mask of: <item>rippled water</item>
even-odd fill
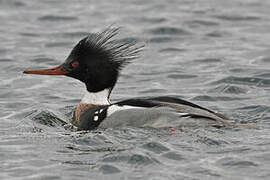
[[[218,1],[214,0],[128,1],[83,0],[77,1],[52,0],[38,1],[0,0],[0,60],[1,66],[0,81],[0,179],[9,179],[147,179],[270,179],[270,108],[269,104],[270,78],[270,1],[246,0]],[[69,123],[74,109],[80,100],[84,87],[80,82],[66,77],[47,77],[23,75],[22,71],[29,68],[46,68],[55,66],[62,62],[76,42],[90,32],[97,32],[111,25],[123,27],[122,36],[147,44],[143,56],[124,70],[112,95],[113,101],[138,96],[175,95],[226,114],[236,122],[258,128],[228,128],[224,129],[206,128],[182,128],[172,133],[166,129],[162,130],[135,128],[110,129],[91,132],[77,132],[72,129]]]

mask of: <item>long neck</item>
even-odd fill
[[[81,101],[80,104],[84,104],[101,105],[109,105],[110,103],[109,97],[110,95],[110,89],[104,89],[104,90],[97,92],[90,92],[86,90],[86,92]]]

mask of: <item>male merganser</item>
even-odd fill
[[[189,122],[195,119],[197,123],[199,119],[209,120],[215,125],[222,125],[226,124],[226,117],[220,114],[190,102],[177,98],[166,96],[146,98],[134,98],[114,103],[110,103],[110,94],[116,83],[121,69],[127,64],[137,57],[143,46],[138,46],[134,43],[126,42],[119,42],[114,39],[118,32],[119,28],[110,28],[98,34],[91,34],[81,40],[73,49],[63,64],[55,68],[43,70],[28,70],[23,72],[27,74],[50,75],[65,75],[79,80],[85,84],[87,89],[86,93],[79,104],[75,113],[75,125],[81,130],[92,130],[98,127],[106,128],[111,127],[126,126],[153,127],[157,128],[166,127],[175,127],[181,125],[183,119]]]

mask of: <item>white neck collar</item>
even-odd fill
[[[109,89],[104,89],[104,90],[94,93],[95,92],[90,92],[86,90],[86,92],[82,99],[80,103],[83,104],[87,104],[104,105],[109,105],[110,103],[109,99],[110,91]]]

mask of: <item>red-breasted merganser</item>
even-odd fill
[[[153,127],[157,128],[166,127],[173,127],[181,125],[183,119],[189,122],[196,120],[197,122],[202,119],[207,120],[215,125],[222,125],[226,124],[226,117],[220,114],[190,102],[177,98],[166,96],[147,98],[134,98],[114,103],[110,103],[110,94],[116,83],[121,69],[127,64],[138,57],[138,53],[142,50],[142,46],[138,46],[132,42],[119,42],[114,39],[118,32],[118,28],[110,28],[98,34],[91,34],[81,40],[73,49],[63,64],[55,68],[43,70],[28,70],[23,72],[27,74],[50,75],[65,75],[79,80],[86,84],[86,93],[79,104],[75,113],[75,125],[81,130],[92,130],[98,127],[107,128],[111,127],[126,126]]]

